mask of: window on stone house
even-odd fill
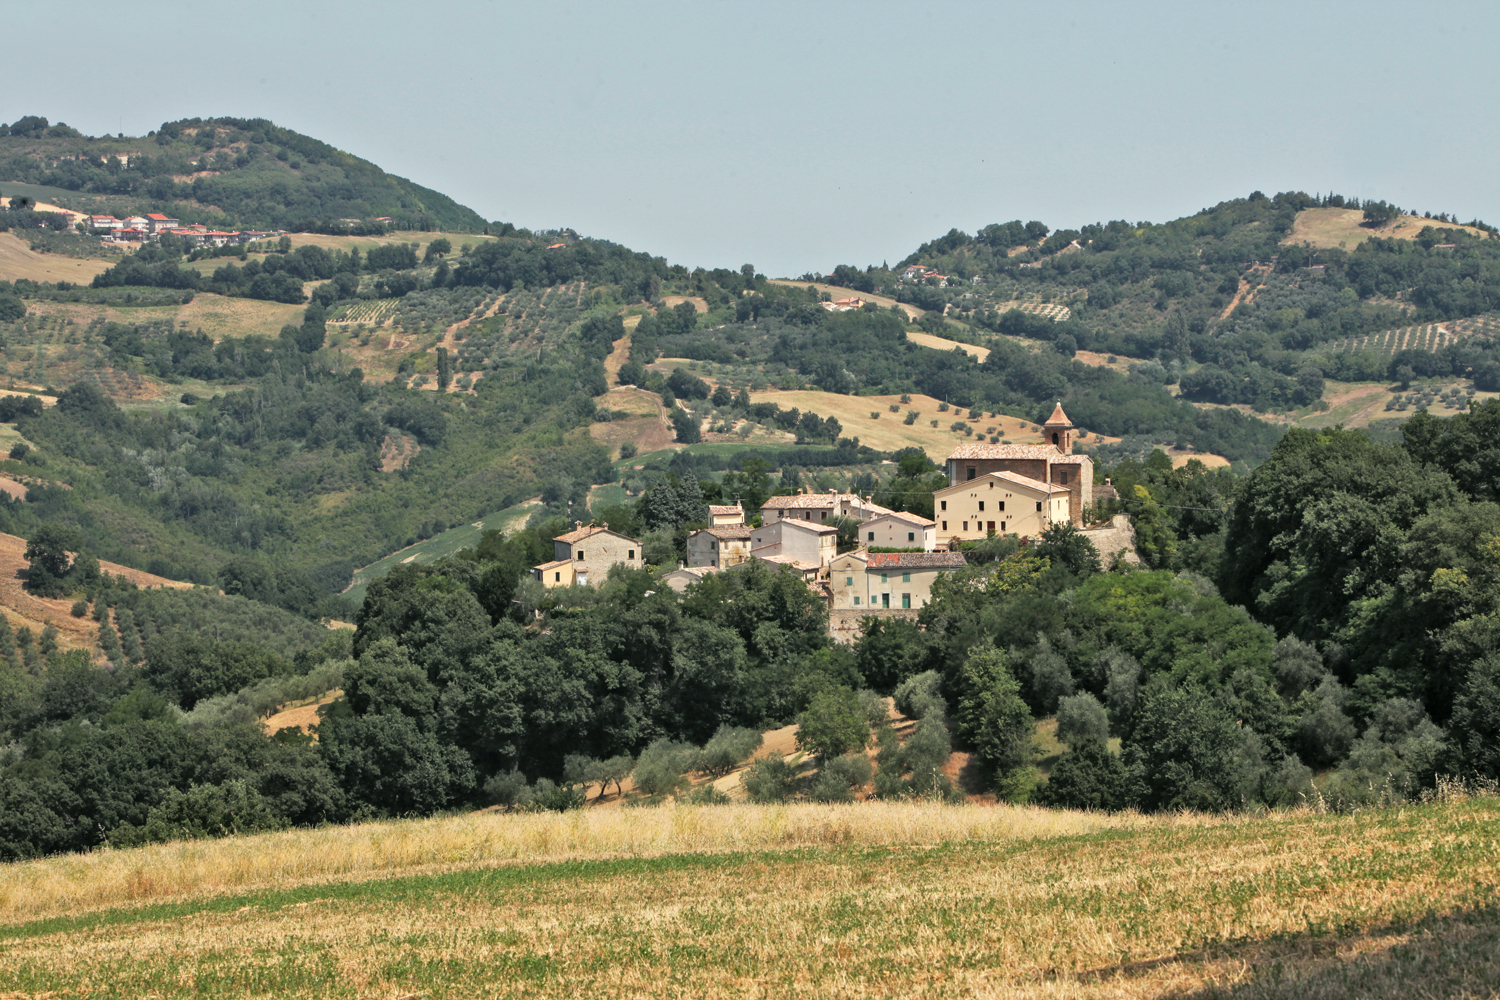
[[[946,511],[946,500],[940,501],[940,511]]]
[[[1037,501],[1036,507],[1036,511],[1041,512],[1042,510],[1042,503]]]
[[[978,511],[983,512],[985,508],[985,501],[978,501]]]
[[[627,559],[633,560],[635,558],[635,554],[633,549],[627,549]]]
[[[914,532],[908,532],[908,542],[914,541],[915,537]]]
[[[911,582],[911,572],[904,572],[902,576],[902,582],[907,583]]]
[[[576,558],[579,562],[584,560],[584,551],[580,549],[576,553]]]

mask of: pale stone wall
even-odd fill
[[[832,610],[829,614],[828,635],[836,641],[844,643],[855,643],[862,635],[862,620],[867,617],[874,617],[884,619],[903,618],[915,620],[917,615],[916,610],[878,609]]]

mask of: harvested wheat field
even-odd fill
[[[1009,444],[1041,444],[1040,430],[1031,430],[1035,425],[1014,415],[972,416],[969,409],[955,408],[939,411],[940,401],[922,394],[911,395],[909,403],[901,403],[898,395],[849,396],[812,390],[771,391],[751,393],[752,402],[775,402],[784,409],[797,408],[823,417],[836,416],[842,427],[841,436],[859,438],[861,443],[880,450],[894,451],[911,446],[923,448],[932,460],[941,464],[957,445],[976,443],[993,427],[995,436],[1005,438]],[[971,436],[950,427],[958,422],[967,423],[974,432]],[[917,411],[918,417],[912,424],[905,423],[907,411]],[[1088,441],[1102,440],[1091,434]]]
[[[13,997],[933,997],[1491,997],[1500,978],[1499,801],[1458,796],[1444,802],[1342,816],[1305,812],[1256,817],[1096,815],[1025,808],[897,804],[673,807],[403,821],[54,858],[0,868],[0,990]]]
[[[1351,251],[1366,239],[1372,236],[1413,240],[1427,226],[1443,229],[1461,229],[1482,239],[1486,235],[1482,230],[1413,215],[1403,215],[1392,223],[1378,227],[1367,227],[1364,223],[1363,212],[1358,209],[1330,208],[1312,208],[1298,212],[1292,231],[1282,242],[1288,244],[1308,243],[1318,248],[1343,247]]]
[[[11,232],[0,233],[0,280],[28,279],[39,282],[69,281],[86,285],[97,275],[116,263],[115,259],[92,258],[87,259],[40,253],[30,249],[29,243]]]

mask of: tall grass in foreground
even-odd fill
[[[1011,806],[954,806],[920,802],[896,802],[594,809],[562,813],[474,813],[451,817],[377,822],[74,854],[0,866],[0,923],[137,903],[216,894],[242,889],[284,888],[311,882],[379,877],[516,862],[833,846],[927,845],[994,842],[1076,835],[1108,830],[1172,829],[1234,822],[1229,817],[1086,813]]]

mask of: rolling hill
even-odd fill
[[[487,220],[447,196],[384,171],[369,161],[264,119],[194,118],[168,122],[142,137],[87,137],[63,125],[50,126],[45,118],[28,116],[0,130],[0,193],[29,194],[33,188],[6,190],[7,180],[45,188],[58,203],[75,210],[118,215],[162,211],[186,221],[201,221],[220,228],[274,229],[336,224],[343,219],[370,221],[387,216],[397,228],[483,231]]]

